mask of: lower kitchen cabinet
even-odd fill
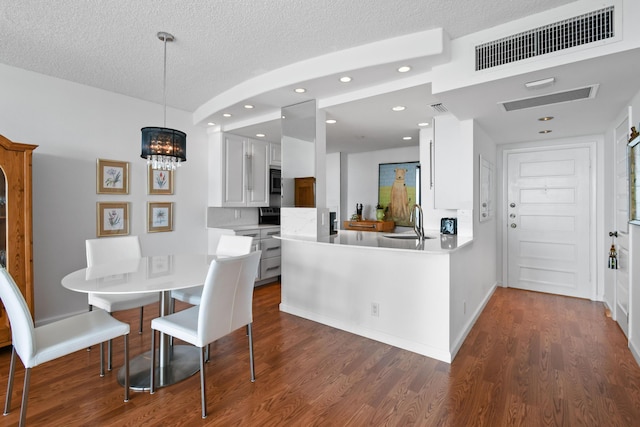
[[[253,237],[253,250],[261,250],[262,252],[258,272],[256,279],[256,286],[277,280],[281,272],[281,241],[273,236],[280,234],[280,226],[242,226],[226,228],[209,228],[209,251],[214,254],[220,234],[232,234]]]

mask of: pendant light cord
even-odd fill
[[[166,109],[167,111],[166,104],[166,77],[167,71],[166,73],[167,63],[167,40],[166,35],[163,39],[164,43],[164,54],[163,75],[163,96],[164,112],[164,116],[163,127],[167,128],[166,127]]]

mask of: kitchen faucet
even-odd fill
[[[419,240],[425,240],[425,235],[423,225],[423,212],[421,206],[418,204],[414,204],[411,214],[410,220],[413,219],[413,228]],[[415,213],[417,208],[418,214],[416,215]]]

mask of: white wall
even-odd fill
[[[347,158],[348,164],[348,188],[342,187],[342,191],[347,191],[347,204],[346,208],[347,216],[342,219],[346,220],[350,218],[351,214],[355,213],[357,203],[363,203],[363,215],[365,219],[375,219],[375,207],[378,201],[378,169],[380,163],[391,163],[420,161],[419,147],[409,147],[349,154]]]
[[[473,212],[473,243],[452,254],[450,277],[450,328],[451,354],[455,355],[496,287],[498,274],[497,261],[497,215],[485,222],[479,222],[479,209],[475,208]],[[474,207],[478,205],[480,191],[479,168],[479,155],[493,163],[496,156],[496,145],[482,129],[474,121],[473,126],[473,165],[472,169],[473,185],[472,193]]]
[[[66,290],[59,284],[65,275],[86,265],[85,239],[96,237],[96,201],[124,201],[130,203],[130,234],[140,236],[144,255],[184,252],[205,252],[207,246],[205,223],[207,193],[206,186],[206,131],[192,126],[191,113],[168,108],[167,126],[187,132],[187,162],[175,175],[175,194],[171,196],[147,196],[147,170],[145,161],[140,158],[140,129],[145,126],[162,126],[162,105],[160,105],[10,67],[0,64],[0,133],[13,141],[39,145],[33,155],[33,200],[35,319],[41,323],[87,309],[87,296]],[[96,195],[96,158],[103,158],[130,162],[129,195]],[[146,206],[148,201],[174,201],[174,232],[146,233]]]

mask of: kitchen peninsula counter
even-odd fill
[[[483,286],[474,289],[475,283],[466,276],[473,258],[473,238],[453,235],[440,236],[438,231],[426,232],[431,238],[419,243],[414,239],[395,239],[384,236],[385,232],[365,232],[340,230],[337,235],[322,237],[311,237],[284,234],[278,237],[282,242],[281,311],[288,313],[450,363],[493,290]],[[482,291],[481,302],[467,305],[467,297]]]
[[[424,234],[429,238],[420,242],[415,239],[407,239],[388,237],[384,237],[390,235],[403,235],[415,236],[414,231],[403,233],[367,232],[348,230],[340,230],[337,234],[324,237],[311,237],[296,235],[283,235],[275,237],[284,240],[304,242],[313,242],[321,244],[348,246],[354,246],[371,249],[382,249],[408,251],[407,250],[426,253],[439,254],[452,252],[472,243],[473,238],[468,236],[450,235],[440,235],[438,231],[428,231]]]

